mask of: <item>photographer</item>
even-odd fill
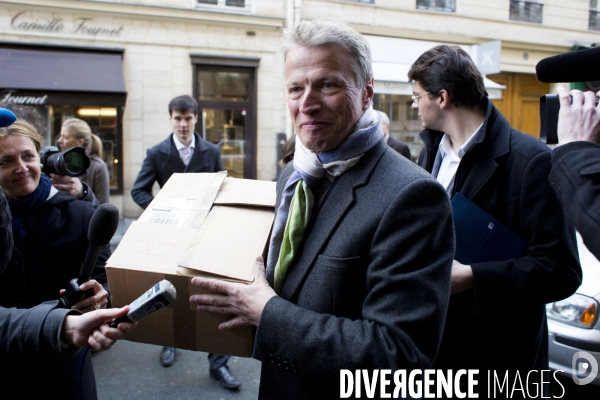
[[[594,254],[596,258],[600,259],[600,108],[594,104],[596,95],[592,92],[583,93],[577,89],[567,93],[563,87],[559,86],[558,93],[560,104],[559,119],[557,132],[559,145],[552,153],[551,164],[550,183],[561,202],[567,215],[581,235],[586,246]],[[570,105],[569,95],[573,97]]]
[[[53,187],[48,177],[41,173],[40,161],[41,137],[32,125],[20,119],[13,124],[0,130],[0,185],[8,200],[12,217],[14,248],[9,264],[0,275],[0,307],[30,308],[47,301],[56,299],[59,292],[70,279],[77,276],[89,246],[87,235],[89,223],[95,209],[91,203],[79,200]],[[35,398],[56,397],[92,399],[96,397],[95,381],[89,352],[83,352],[74,357],[51,357],[44,354],[21,354],[3,353],[0,368],[3,384],[2,395],[8,398]],[[82,290],[93,289],[94,295],[72,307],[84,313],[106,307],[109,293],[100,285],[106,282],[104,264],[111,252],[108,245],[102,249],[93,273],[93,279],[80,286]],[[30,384],[34,378],[36,385]]]
[[[58,190],[65,190],[70,194],[81,199],[86,188],[82,185],[85,183],[91,188],[94,194],[101,204],[109,202],[110,189],[109,174],[108,168],[106,164],[102,159],[102,144],[101,140],[97,135],[93,134],[90,127],[85,121],[75,118],[71,118],[63,122],[58,142],[62,152],[77,146],[84,147],[91,162],[86,176],[80,179],[60,176],[54,174],[51,176],[53,184]]]
[[[52,173],[50,176],[53,186],[60,190],[64,191],[77,198],[91,203],[95,208],[99,206],[100,202],[96,196],[91,185],[77,178]],[[34,127],[40,136],[46,136],[45,122],[41,116],[34,107],[30,106],[17,104],[0,102],[0,107],[12,112],[19,118],[24,120]],[[88,174],[91,172],[88,169]]]

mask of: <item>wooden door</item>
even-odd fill
[[[493,102],[514,128],[538,138],[540,137],[539,97],[549,92],[549,84],[540,82],[537,79],[534,74],[500,73],[501,74],[488,75],[487,78],[506,86],[501,100],[493,100]]]

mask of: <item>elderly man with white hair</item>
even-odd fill
[[[294,160],[286,165],[278,179],[276,213],[265,270],[260,256],[254,265],[255,281],[249,285],[194,277],[192,283],[218,293],[191,296],[190,301],[198,304],[199,310],[234,315],[221,325],[222,329],[251,324],[257,327],[253,357],[262,361],[259,399],[331,399],[340,397],[340,370],[410,370],[430,368],[436,354],[442,333],[449,296],[451,266],[454,249],[454,236],[449,200],[441,185],[417,165],[398,155],[384,142],[379,115],[372,106],[374,80],[369,46],[363,37],[345,24],[328,19],[303,22],[287,32],[284,50],[288,106],[297,136]]]

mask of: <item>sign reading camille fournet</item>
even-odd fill
[[[0,102],[5,103],[19,104],[28,105],[41,105],[45,104],[48,98],[48,94],[44,94],[39,96],[26,95],[22,95],[15,91],[8,90],[0,91]]]
[[[105,25],[96,23],[93,18],[85,17],[72,17],[66,18],[54,15],[47,17],[34,17],[29,11],[18,11],[11,19],[10,26],[12,29],[31,32],[60,33],[67,34],[73,34],[85,36],[109,36],[118,37],[122,31],[124,27],[123,25],[115,26]]]

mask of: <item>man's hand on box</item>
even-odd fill
[[[258,326],[261,314],[268,300],[276,295],[275,291],[270,287],[266,279],[263,257],[258,257],[254,265],[254,281],[250,285],[196,277],[191,280],[193,284],[210,290],[218,293],[212,294],[191,295],[190,300],[191,303],[196,303],[198,310],[216,313],[234,315],[234,318],[219,325],[219,329],[226,329],[233,328],[245,325],[251,325]]]
[[[560,145],[575,141],[589,141],[600,145],[600,106],[595,106],[595,97],[600,95],[600,91],[596,95],[592,92],[587,92],[583,93],[577,90],[573,90],[568,93],[561,85],[557,89],[560,105],[558,125],[557,132]],[[572,104],[569,103],[569,93],[572,97]]]

